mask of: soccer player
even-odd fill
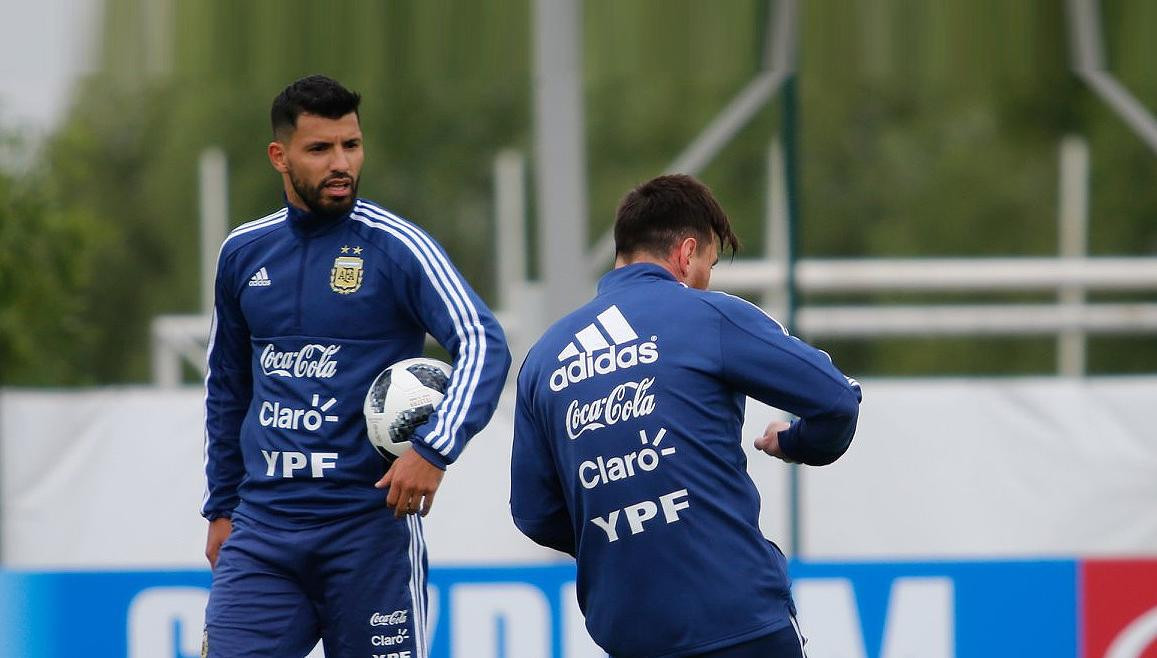
[[[860,399],[860,386],[837,371],[828,355],[796,339],[756,306],[730,295],[706,290],[721,247],[739,248],[728,219],[707,187],[687,175],[660,176],[630,191],[619,205],[615,225],[616,267],[600,280],[595,298],[548,329],[530,351],[519,374],[511,475],[511,513],[518,528],[534,541],[577,558],[577,597],[593,640],[616,658],[670,657],[781,658],[803,656],[784,555],[758,529],[759,495],[748,473],[740,439],[746,395],[800,416],[795,423],[773,422],[756,442],[758,448],[785,461],[823,466],[844,454],[854,434]]]
[[[205,637],[208,657],[304,657],[321,638],[328,658],[380,655],[426,656],[426,556],[420,517],[429,513],[444,471],[493,414],[511,359],[500,325],[425,230],[356,194],[364,156],[358,109],[360,97],[328,77],[310,76],[290,84],[271,104],[273,136],[267,155],[284,182],[285,208],[234,229],[222,246],[217,269],[215,309],[208,352],[205,461],[207,489],[202,512],[209,522],[206,555],[213,569]],[[368,441],[361,404],[372,381],[389,363],[421,355],[427,332],[448,350],[454,361],[446,397],[412,439],[413,448],[388,464]]]

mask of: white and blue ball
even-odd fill
[[[401,455],[410,449],[415,429],[424,423],[442,401],[451,375],[451,365],[432,358],[420,357],[400,361],[389,366],[377,376],[367,392],[363,408],[370,442],[384,458],[391,459]]]

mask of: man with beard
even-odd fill
[[[356,194],[364,156],[358,111],[360,97],[325,76],[309,76],[289,85],[272,103],[273,140],[268,147],[269,160],[283,178],[286,208],[236,228],[222,245],[217,270],[215,310],[208,352],[205,461],[207,486],[202,512],[209,521],[206,555],[214,572],[206,619],[205,654],[216,657],[261,656],[284,658],[305,656],[320,639],[329,658],[392,653],[424,658],[428,652],[426,632],[426,557],[420,517],[428,514],[445,469],[492,416],[511,361],[502,328],[426,231]],[[421,355],[427,332],[446,348],[455,361],[445,398],[412,438],[413,449],[389,463],[368,442],[362,408],[365,393],[378,372],[393,362]]]

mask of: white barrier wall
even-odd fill
[[[1157,378],[1077,380],[1043,379],[884,381],[866,383],[860,433],[848,454],[830,467],[809,470],[804,480],[807,557],[825,559],[902,558],[1121,556],[1157,554],[1157,434],[1152,417],[1157,408]]]
[[[849,453],[832,467],[802,469],[804,557],[831,559],[1132,555],[1157,553],[1157,432],[1147,416],[1157,404],[1157,377],[1110,379],[867,380],[859,433]],[[9,568],[202,568],[205,522],[197,515],[202,493],[202,392],[195,388],[172,391],[132,388],[64,392],[0,391],[0,561]],[[563,556],[535,546],[516,532],[507,511],[512,410],[508,396],[489,425],[446,476],[425,528],[434,564],[524,564],[560,560]],[[750,471],[764,497],[761,520],[766,534],[787,547],[787,467],[751,449],[750,442],[778,412],[752,402],[745,429]]]

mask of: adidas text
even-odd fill
[[[577,358],[553,371],[549,383],[551,390],[557,392],[564,390],[571,384],[580,382],[597,375],[604,375],[641,364],[648,364],[656,362],[659,355],[656,343],[651,341],[629,345],[622,347],[613,344],[607,351],[596,354],[592,353],[580,354]]]

